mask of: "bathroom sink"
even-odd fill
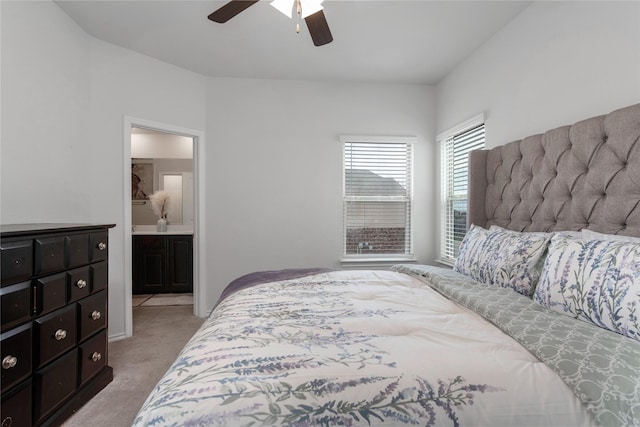
[[[157,225],[132,225],[132,235],[156,235],[154,234],[163,235],[193,235],[193,225],[189,224],[167,224],[167,232],[157,232]]]

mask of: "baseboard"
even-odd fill
[[[121,334],[111,335],[108,338],[108,342],[112,342],[122,340],[128,337],[126,335],[125,333],[119,333]]]

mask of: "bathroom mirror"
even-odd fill
[[[132,170],[132,225],[152,225],[157,223],[158,217],[153,211],[148,196],[157,191],[163,190],[170,193],[169,212],[167,220],[169,224],[177,225],[182,224],[193,225],[194,216],[193,173],[193,139],[188,137],[141,128],[132,128],[131,142]]]

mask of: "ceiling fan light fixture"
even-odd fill
[[[322,3],[325,0],[299,0],[301,7],[301,18],[305,18],[321,10],[323,10]],[[271,5],[286,16],[292,19],[294,15],[294,7],[297,0],[272,0]]]
[[[317,46],[322,46],[332,42],[333,38],[325,16],[322,7],[323,0],[272,0],[271,5],[291,19],[294,14],[293,10],[295,5],[296,27],[296,32],[300,32],[300,22],[301,18],[304,20],[314,45]],[[231,0],[207,16],[212,22],[225,23],[251,6],[259,2],[259,0]]]
[[[272,6],[282,13],[290,18],[292,18],[292,14],[293,2],[292,0],[274,0],[271,2],[271,6]]]
[[[304,19],[311,15],[323,10],[322,2],[325,0],[300,0],[302,5],[302,12],[301,17]]]

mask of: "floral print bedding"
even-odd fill
[[[550,309],[616,332],[636,340],[640,341],[640,268],[640,244],[622,241],[572,239],[561,236],[554,236],[551,241],[539,284],[535,291],[534,300]]]
[[[135,420],[134,426],[250,426],[273,425],[308,426],[539,426],[595,425],[594,418],[556,373],[514,340],[477,314],[442,296],[419,276],[389,271],[335,271],[305,277],[260,284],[235,292],[219,303],[150,394]]]
[[[516,340],[558,374],[580,400],[599,426],[640,426],[640,342],[586,322],[580,321],[547,309],[529,298],[515,294],[508,289],[482,284],[454,272],[440,268],[428,266],[398,265],[393,270],[402,271],[428,283],[448,298],[465,306],[487,319]]]
[[[459,253],[454,266],[454,270],[483,283],[511,288],[520,293],[528,296],[532,294],[539,277],[541,268],[541,260],[551,237],[551,233],[530,232],[522,233],[493,226],[488,230],[472,224],[461,244]]]

